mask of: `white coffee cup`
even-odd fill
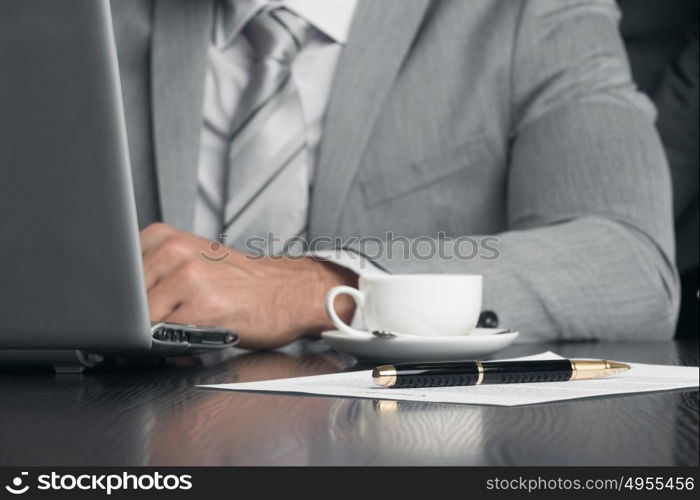
[[[328,292],[326,300],[326,310],[335,327],[339,330],[352,335],[367,335],[367,333],[353,328],[343,322],[338,316],[334,308],[334,300],[338,295],[346,294],[352,297],[361,313],[368,331],[387,330],[395,333],[425,336],[453,336],[470,334],[476,326],[481,310],[483,280],[481,275],[449,274],[429,274],[399,275],[380,274],[359,277],[359,290],[348,286],[335,287]]]

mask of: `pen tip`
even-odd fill
[[[610,369],[617,371],[615,372],[622,372],[626,371],[630,369],[630,365],[623,363],[614,361],[610,361],[608,362]]]

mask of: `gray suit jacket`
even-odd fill
[[[674,268],[673,225],[668,167],[653,124],[654,108],[632,85],[627,62],[617,30],[618,12],[611,0],[360,0],[335,79],[314,178],[309,225],[310,236],[374,237],[383,242],[388,234],[411,239],[429,237],[442,254],[439,258],[404,257],[401,252],[379,256],[374,263],[393,273],[439,272],[484,274],[485,282],[484,308],[497,312],[504,326],[519,328],[525,339],[643,339],[672,337],[677,309],[677,276]],[[212,0],[116,0],[113,8],[140,222],[142,226],[159,219],[186,230],[192,227],[205,62],[212,18]],[[479,238],[495,234],[498,258],[465,260],[454,256],[449,238],[467,235]]]

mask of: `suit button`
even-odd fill
[[[478,324],[477,322],[477,327],[484,328],[494,328],[498,327],[499,323],[498,317],[495,312],[487,310],[482,312],[479,317]]]

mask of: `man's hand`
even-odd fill
[[[334,286],[344,284],[356,287],[357,278],[354,273],[336,265],[311,258],[295,259],[252,258],[234,250],[223,247],[213,253],[211,242],[161,223],[156,223],[149,226],[141,232],[141,243],[151,320],[234,328],[239,332],[242,347],[257,349],[273,348],[290,342],[302,336],[333,328],[325,314],[324,303],[326,292]],[[338,297],[337,310],[343,320],[349,322],[355,307],[348,297]]]

